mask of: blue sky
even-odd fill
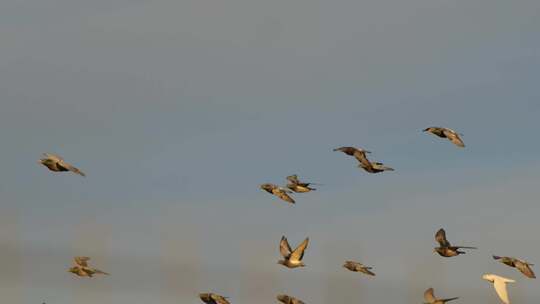
[[[4,270],[0,276],[0,292],[9,303],[198,303],[198,292],[214,291],[231,297],[233,303],[272,303],[278,293],[288,293],[310,303],[357,301],[361,303],[421,302],[423,290],[432,285],[440,296],[460,296],[465,303],[495,303],[497,299],[488,283],[479,278],[488,271],[517,279],[509,292],[515,303],[538,303],[540,291],[518,272],[490,260],[491,254],[519,256],[539,265],[537,186],[539,182],[538,103],[540,3],[534,0],[501,1],[485,0],[250,1],[242,0],[165,0],[107,1],[25,0],[0,3],[0,137],[3,141],[0,180],[0,245]],[[285,176],[294,173],[323,185],[316,192],[297,196],[297,206],[288,206],[257,188],[262,182],[283,183]],[[308,235],[312,240],[305,257],[307,268],[291,271],[276,265],[281,234],[296,244]],[[356,168],[355,160],[331,150],[346,144],[371,149],[373,159],[394,167],[397,171],[372,176]],[[444,226],[451,242],[478,246],[480,250],[452,259],[443,259],[432,254],[434,232]],[[65,272],[74,255],[92,255],[94,264],[112,273],[110,277],[82,281]],[[36,163],[42,152],[58,153],[87,173],[88,177],[51,173]],[[420,131],[431,125],[449,126],[464,134],[465,150]],[[377,276],[374,280],[346,272],[340,266],[345,259],[356,259],[373,266]]]

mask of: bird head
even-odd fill
[[[428,128],[427,128],[421,131],[426,132],[427,132],[431,130],[433,128],[430,127]]]
[[[78,267],[70,267],[67,272],[72,272],[70,273],[78,274]]]
[[[270,193],[272,193],[273,186],[271,184],[265,183],[266,184],[261,184],[260,187],[261,189],[266,191]]]
[[[285,265],[285,261],[284,260],[280,260],[276,263],[278,264]]]

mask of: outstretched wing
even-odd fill
[[[536,278],[534,273],[527,262],[519,261],[519,260],[515,262],[515,267],[522,273],[526,276],[530,278]]]
[[[282,236],[280,243],[280,254],[286,259],[288,259],[291,254],[292,250],[285,236]]]
[[[230,304],[226,299],[226,298],[220,295],[215,294],[211,294],[211,298],[216,302],[214,303],[221,304]]]
[[[307,247],[309,242],[309,238],[306,238],[291,254],[289,259],[293,261],[301,261],[304,255],[304,252]]]
[[[60,165],[70,171],[79,175],[80,175],[84,177],[87,175],[84,173],[79,169],[75,167],[70,164],[65,162],[61,162]]]
[[[433,288],[428,288],[424,293],[424,299],[425,299],[427,303],[433,303],[437,300],[436,299],[434,295],[434,291]]]
[[[444,129],[443,133],[444,133],[449,140],[457,146],[460,147],[465,147],[465,146],[462,140],[458,134],[458,133],[450,129]]]
[[[440,244],[441,247],[449,247],[451,246],[450,242],[446,239],[446,234],[444,229],[442,228],[438,230],[435,236],[436,241]]]
[[[74,262],[78,265],[82,267],[88,267],[88,260],[90,260],[90,257],[80,256],[76,256],[78,257],[74,257]]]
[[[297,175],[295,174],[293,175],[287,176],[286,178],[290,183],[295,184],[299,184],[299,180]]]
[[[48,159],[52,160],[56,162],[60,162],[63,161],[63,158],[55,154],[49,153],[43,153],[43,158],[44,156],[47,160]]]
[[[289,203],[294,204],[295,204],[295,201],[286,193],[291,191],[288,190],[286,191],[285,192],[283,188],[275,188],[273,191],[274,194],[281,199]]]
[[[506,304],[510,304],[508,297],[506,286],[506,282],[500,279],[495,279],[494,282],[494,287],[498,295],[502,301],[502,302]]]

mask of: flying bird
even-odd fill
[[[286,267],[290,268],[305,267],[305,265],[302,261],[304,254],[309,242],[309,238],[307,238],[293,251],[290,246],[285,236],[282,236],[280,243],[280,253],[284,259],[278,261],[278,264],[284,265]]]
[[[304,302],[300,300],[290,296],[283,294],[281,294],[277,296],[277,300],[282,303],[287,304],[304,304]]]
[[[366,171],[370,173],[378,173],[386,171],[394,171],[394,169],[390,167],[386,166],[382,163],[378,162],[371,162],[369,166],[367,166],[363,163],[360,163],[359,166],[360,167],[364,169]]]
[[[207,304],[231,304],[227,301],[227,297],[222,296],[214,293],[200,293],[199,296],[202,301]]]
[[[444,299],[439,299],[434,296],[434,292],[433,288],[428,288],[424,293],[424,298],[426,302],[425,304],[443,304],[450,301],[458,299],[460,297],[456,297]]]
[[[289,193],[292,193],[292,191],[288,189],[283,188],[273,184],[267,183],[260,185],[260,189],[267,191],[267,192],[276,196],[282,200],[287,202],[291,204],[295,204],[295,200],[289,196]]]
[[[286,178],[288,181],[286,187],[295,192],[300,193],[310,192],[311,191],[316,190],[316,189],[309,186],[315,183],[306,183],[300,182],[297,175],[295,174],[293,175],[287,176]]]
[[[424,132],[428,132],[433,134],[441,138],[446,138],[448,139],[457,146],[460,147],[465,147],[465,146],[461,138],[460,139],[460,134],[453,130],[448,128],[436,127],[430,127],[423,130]]]
[[[536,277],[533,271],[533,270],[529,267],[535,265],[525,261],[511,257],[505,257],[495,256],[494,254],[493,258],[504,264],[517,269],[527,277],[530,278],[536,278]]]
[[[371,271],[372,267],[368,267],[358,262],[352,261],[346,261],[343,266],[345,268],[351,271],[356,272],[361,272],[368,275],[372,276],[376,276],[374,275],[376,274]]]
[[[352,147],[342,147],[332,150],[335,151],[340,151],[348,155],[353,156],[360,162],[358,166],[362,168],[366,171],[370,173],[377,173],[385,171],[394,171],[394,169],[386,166],[382,163],[378,162],[372,162],[367,158],[366,154],[372,152]]]
[[[86,176],[82,171],[70,164],[66,162],[59,156],[54,154],[48,153],[42,153],[43,157],[41,158],[39,162],[50,170],[56,172],[61,172],[70,171],[74,173],[78,174],[82,176]]]
[[[451,257],[455,256],[466,253],[463,251],[458,250],[460,249],[477,249],[476,247],[458,246],[452,246],[448,240],[446,239],[446,235],[445,230],[441,228],[442,229],[439,229],[435,235],[435,239],[440,245],[441,246],[437,247],[434,248],[434,252],[436,252],[440,255],[444,257]]]
[[[510,304],[507,291],[506,283],[513,283],[516,281],[515,280],[507,278],[502,277],[494,274],[484,274],[482,277],[483,279],[493,283],[495,290],[502,302],[506,304]]]
[[[89,257],[79,256],[78,257],[74,257],[74,261],[75,265],[69,268],[68,272],[70,272],[80,277],[93,277],[93,275],[98,274],[108,275],[110,274],[95,268],[89,267],[88,262],[90,259]]]

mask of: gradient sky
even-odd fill
[[[540,2],[536,0],[332,0],[180,0],[9,0],[0,2],[0,137],[3,141],[0,177],[0,293],[4,303],[91,304],[199,303],[197,293],[211,291],[230,296],[233,303],[275,303],[277,293],[287,293],[310,303],[422,303],[422,292],[431,285],[442,297],[461,296],[460,303],[498,304],[495,292],[480,276],[487,271],[517,279],[509,292],[514,303],[540,303],[538,282],[490,259],[491,254],[516,256],[540,265],[539,223],[540,145],[538,141],[540,106]],[[284,183],[284,176],[295,173],[308,180],[325,184],[312,194],[296,195],[297,205],[291,207],[258,189],[259,183]],[[285,234],[294,246],[308,235],[311,239],[304,269],[288,270],[276,264],[279,257],[278,241]],[[373,151],[371,158],[394,167],[396,171],[372,176],[357,168],[354,160],[331,149],[344,145],[358,146]],[[446,260],[432,253],[435,230],[445,226],[450,241],[481,248],[466,255]],[[87,179],[71,174],[54,174],[36,163],[42,152],[58,153],[87,173]],[[76,278],[66,272],[74,255],[91,255],[94,265],[113,274],[91,280]],[[420,131],[431,125],[449,126],[464,134],[465,150]],[[376,279],[348,272],[340,267],[345,259],[356,259],[374,267]]]

